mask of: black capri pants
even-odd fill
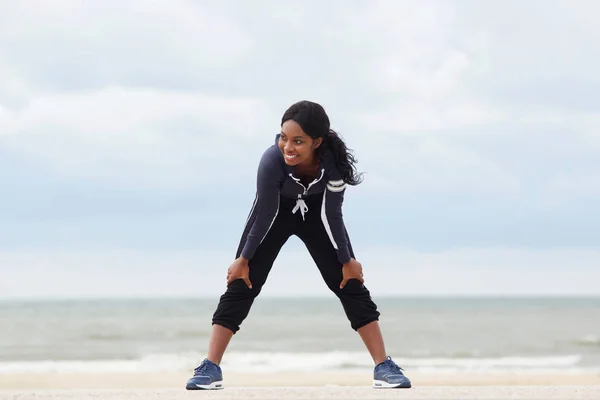
[[[212,319],[212,323],[221,325],[236,333],[247,316],[255,299],[259,294],[282,247],[292,235],[296,235],[306,246],[328,288],[338,297],[352,329],[356,330],[369,323],[378,320],[380,315],[368,289],[356,279],[350,279],[341,290],[339,286],[343,278],[342,266],[337,257],[337,253],[327,234],[320,215],[323,193],[306,196],[305,199],[308,209],[303,222],[300,212],[292,213],[296,200],[280,197],[279,212],[269,231],[249,261],[249,278],[254,288],[249,289],[241,278],[230,283],[220,299]],[[236,254],[237,259],[240,255],[245,243],[245,239],[253,224],[253,215],[251,215],[247,223]],[[351,256],[355,256],[349,244]]]

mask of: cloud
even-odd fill
[[[0,30],[0,45],[2,56],[23,76],[42,90],[83,90],[115,85],[166,87],[187,87],[201,76],[217,72],[221,69],[231,67],[252,50],[252,41],[228,16],[211,7],[193,1],[177,0],[166,2],[148,2],[139,0],[113,1],[95,3],[61,0],[50,3],[40,1],[12,4],[0,12],[4,16]]]
[[[599,60],[589,57],[588,45],[600,40],[600,29],[592,16],[600,12],[600,4],[593,0],[581,0],[574,7],[572,2],[565,0],[555,0],[545,1],[536,7],[523,7],[521,3],[515,0],[502,2],[484,3],[473,0],[459,0],[454,2],[456,9],[456,29],[464,31],[480,31],[488,44],[487,61],[487,70],[501,72],[491,80],[479,79],[480,87],[486,91],[491,87],[499,89],[503,87],[533,82],[563,81],[595,78]]]
[[[527,196],[558,190],[557,179],[570,180],[573,164],[598,156],[600,129],[599,111],[592,93],[598,82],[595,70],[600,68],[600,60],[590,60],[587,49],[600,34],[600,29],[588,16],[599,4],[584,1],[579,8],[562,1],[545,2],[543,8],[519,8],[519,13],[504,5],[467,1],[457,1],[450,3],[429,3],[409,9],[406,3],[379,3],[366,12],[364,23],[369,29],[374,50],[369,51],[371,73],[362,76],[386,103],[352,114],[351,119],[360,134],[348,134],[363,162],[362,167],[372,171],[370,175],[372,189],[390,193],[451,193],[496,194],[504,197]],[[586,164],[588,177],[600,173],[600,164],[592,161]],[[582,189],[560,195],[571,199],[586,195]],[[580,172],[573,172],[573,185],[578,185]],[[556,140],[569,152],[561,155]],[[507,34],[505,22],[510,20],[511,29]],[[351,133],[353,128],[346,123],[346,129]],[[391,20],[404,22],[392,25]]]
[[[548,196],[555,202],[568,201],[574,197],[581,198],[587,198],[600,199],[600,182],[598,178],[600,170],[596,170],[591,173],[582,171],[575,173],[560,173],[550,179],[546,188]]]
[[[507,196],[519,193],[522,188],[518,175],[512,172],[500,163],[459,142],[452,142],[458,135],[449,134],[445,137],[433,134],[422,134],[412,136],[391,134],[381,137],[381,147],[371,154],[361,151],[364,156],[360,166],[367,171],[365,185],[376,191],[392,195],[412,194],[457,193],[502,194]],[[367,149],[374,146],[368,143],[368,138],[357,140],[357,149]],[[383,152],[387,155],[385,157],[377,156]],[[374,171],[373,175],[369,174],[369,169]]]
[[[531,247],[597,247],[598,224],[593,218],[599,194],[595,179],[600,173],[600,116],[596,98],[600,60],[591,51],[600,39],[596,2],[583,0],[575,7],[567,1],[549,0],[540,7],[525,8],[515,0],[507,3],[458,0],[447,2],[354,1],[350,2],[226,2],[209,4],[195,1],[143,2],[138,0],[97,4],[66,1],[0,5],[0,101],[0,183],[5,189],[0,248],[55,248],[82,247],[112,251],[116,248],[188,249],[210,236],[209,247],[216,249],[245,217],[252,201],[257,162],[278,129],[281,113],[294,101],[306,98],[323,103],[334,125],[358,156],[360,170],[367,172],[365,183],[349,193],[346,208],[355,238],[377,244],[403,243],[425,250],[462,246],[524,245]],[[520,265],[516,254],[505,263]],[[379,213],[364,211],[375,203]]]
[[[268,123],[270,112],[268,106],[258,99],[206,95],[199,93],[157,91],[152,89],[126,89],[118,87],[109,87],[96,91],[38,95],[25,108],[18,111],[3,110],[0,114],[0,130],[5,136],[3,142],[4,146],[39,161],[63,175],[83,177],[99,177],[136,184],[137,179],[153,185],[165,186],[205,182],[211,177],[215,167],[222,171],[231,172],[230,162],[222,162],[222,157],[234,160],[244,157],[249,148],[255,150],[254,140],[270,129]],[[272,128],[273,136],[260,141],[263,147],[271,143],[276,130]],[[232,143],[226,138],[236,138]]]
[[[129,183],[136,181],[159,188],[199,180],[197,172],[226,159],[231,173],[269,144],[281,114],[292,101],[309,97],[322,102],[329,109],[335,127],[340,129],[369,171],[373,183],[413,192],[467,191],[512,195],[523,189],[523,174],[455,134],[485,135],[490,143],[526,136],[529,129],[562,126],[575,127],[576,133],[595,144],[597,115],[591,111],[584,121],[577,110],[542,99],[535,107],[523,101],[539,92],[535,87],[548,88],[552,81],[539,79],[539,68],[558,73],[562,82],[572,82],[573,63],[551,63],[553,50],[566,51],[586,65],[587,52],[545,39],[543,34],[551,35],[553,26],[523,8],[516,17],[502,7],[462,1],[446,3],[363,2],[341,3],[320,4],[328,17],[316,15],[311,9],[318,3],[295,4],[259,2],[252,6],[252,18],[245,7],[226,4],[208,6],[186,1],[148,4],[136,1],[95,5],[64,1],[49,9],[41,1],[36,8],[6,8],[0,43],[4,51],[0,68],[11,77],[0,84],[0,99],[7,98],[0,114],[0,132],[20,132],[22,137],[3,140],[9,148],[47,163],[49,167],[66,176],[99,176]],[[563,32],[572,41],[592,39],[599,29],[582,13],[568,9],[561,26],[579,25],[577,29]],[[502,24],[493,22],[495,18],[515,20],[511,35],[506,35]],[[543,9],[545,13],[562,12],[565,3],[553,2]],[[536,43],[535,57],[525,58],[521,50]],[[393,150],[393,156],[380,157],[382,144]],[[508,124],[524,129],[497,130]],[[585,73],[583,83],[596,76]],[[529,21],[536,20],[536,30],[532,30]],[[314,23],[315,29],[306,30],[307,23]],[[232,145],[218,146],[227,139]]]
[[[237,71],[237,64],[251,53],[252,39],[223,10],[191,1],[147,2],[135,0],[94,4],[62,0],[51,5],[41,1],[0,7],[0,73],[5,77],[0,84],[0,147],[67,179],[97,179],[106,183],[161,188],[203,183],[212,178],[215,165],[224,173],[241,176],[231,162],[220,162],[224,156],[232,160],[248,157],[253,162],[272,139],[263,132],[276,132],[268,106],[260,97],[211,90],[210,81]],[[225,146],[222,138],[236,137],[236,145]],[[260,133],[264,141],[255,143],[252,136]]]

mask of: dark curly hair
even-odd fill
[[[281,125],[288,120],[292,120],[299,124],[303,131],[313,139],[323,138],[323,144],[317,148],[317,154],[321,159],[326,149],[330,149],[333,153],[336,165],[342,176],[343,181],[350,185],[357,185],[362,182],[362,174],[357,173],[355,165],[357,161],[342,139],[335,131],[330,128],[330,120],[325,110],[321,105],[310,101],[304,100],[293,104],[284,113],[281,121]]]

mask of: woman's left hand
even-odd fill
[[[344,264],[342,268],[343,277],[342,281],[340,285],[340,289],[342,289],[350,279],[355,279],[359,280],[362,285],[364,282],[362,269],[362,265],[352,257],[349,262]]]

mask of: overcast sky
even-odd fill
[[[225,277],[254,197],[256,167],[263,150],[272,144],[283,111],[295,101],[308,98],[325,106],[334,127],[354,150],[366,182],[347,191],[344,216],[355,250],[374,298],[381,295],[510,294],[600,294],[600,50],[599,1],[482,1],[226,1],[18,1],[0,0],[0,297],[163,296],[219,296],[225,288]],[[330,295],[300,240],[293,238],[286,244],[262,295]]]

